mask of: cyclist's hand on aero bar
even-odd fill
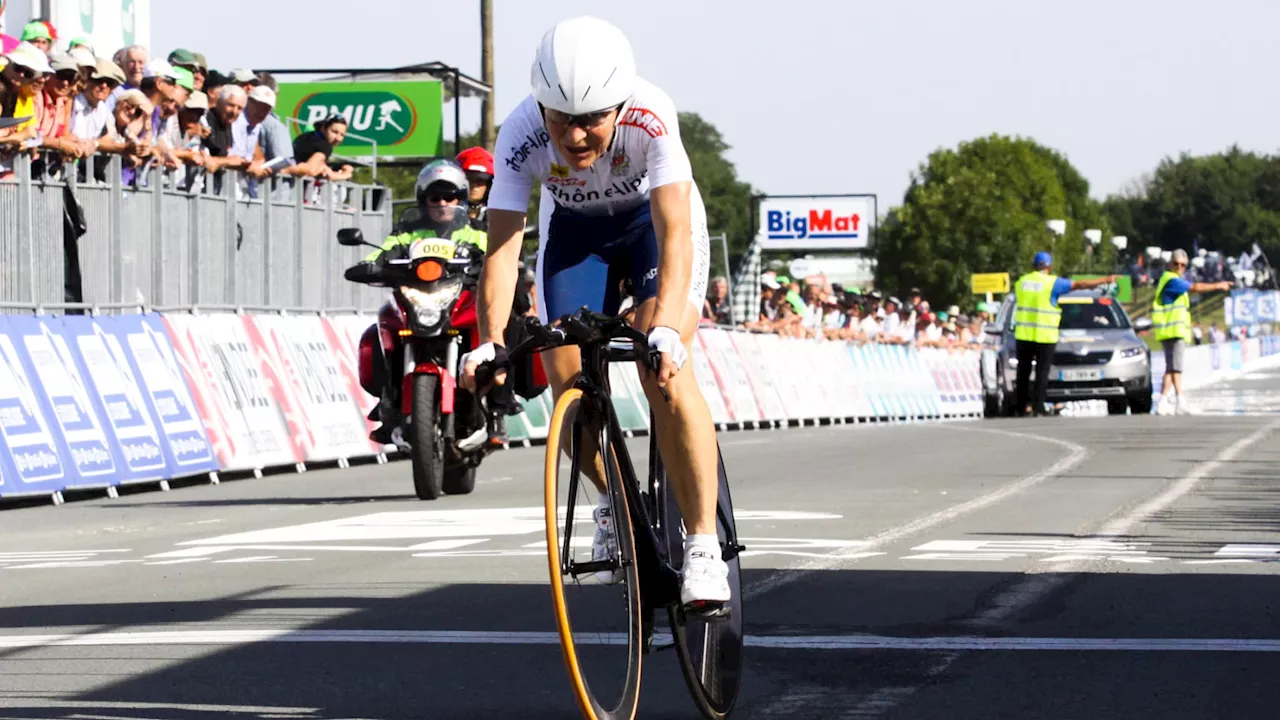
[[[459,379],[461,387],[468,390],[475,390],[479,386],[483,388],[495,383],[499,385],[505,384],[507,373],[508,356],[506,347],[489,342],[483,344],[462,356],[460,364],[462,368],[462,375]]]
[[[660,326],[652,329],[647,336],[648,346],[661,354],[661,366],[658,373],[658,383],[660,388],[665,388],[670,380],[674,376],[681,370],[687,359],[687,353],[678,332],[670,327]]]

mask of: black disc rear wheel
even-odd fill
[[[697,707],[705,717],[717,720],[727,717],[734,707],[739,691],[742,666],[743,616],[740,565],[736,550],[728,547],[730,539],[737,540],[732,502],[723,459],[717,448],[719,494],[717,514],[717,531],[724,554],[733,556],[727,561],[731,594],[728,617],[712,620],[687,614],[678,604],[669,608],[668,615],[672,634],[684,677]],[[673,489],[669,485],[659,463],[660,502],[662,509],[663,540],[673,567],[680,571],[683,559],[684,527]]]

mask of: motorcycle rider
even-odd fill
[[[464,257],[472,253],[484,254],[487,249],[487,233],[474,227],[469,214],[471,188],[466,173],[455,161],[441,158],[428,163],[420,170],[415,186],[417,213],[402,221],[380,247],[365,258],[365,262],[408,258],[411,247],[418,240],[434,238],[450,238],[455,246],[455,257]],[[384,444],[393,443],[401,420],[401,414],[397,383],[389,381],[382,386],[377,413],[381,425],[370,433],[370,440]],[[514,401],[500,398],[487,400],[494,412],[487,412],[486,431],[459,443],[461,450],[473,450],[483,441],[498,445],[506,441],[505,412]]]
[[[483,147],[477,146],[466,149],[458,154],[455,160],[463,169],[470,184],[469,197],[469,212],[472,228],[487,231],[487,205],[489,194],[495,171],[493,155]]]

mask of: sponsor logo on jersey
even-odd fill
[[[544,148],[549,144],[550,138],[549,133],[542,127],[530,134],[526,135],[520,145],[511,145],[503,162],[514,172],[518,172],[533,150]]]
[[[557,178],[568,178],[570,174],[570,169],[567,167],[553,163],[551,166],[551,176]]]
[[[623,149],[620,148],[614,152],[611,158],[611,174],[614,176],[620,176],[628,174],[630,170],[630,162]]]
[[[666,135],[668,132],[664,122],[657,114],[646,108],[634,107],[627,110],[619,124],[626,126],[632,126],[644,130],[651,138],[655,138]]]

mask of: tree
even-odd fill
[[[1062,275],[1086,269],[1084,229],[1097,228],[1109,237],[1109,228],[1098,203],[1088,197],[1088,183],[1064,156],[1029,139],[993,135],[960,144],[957,149],[936,149],[914,174],[900,206],[891,209],[879,228],[875,250],[877,261],[876,284],[894,293],[918,285],[933,305],[972,304],[969,282],[972,273],[1009,272],[1016,277],[1028,269],[1034,252],[1051,249],[1055,257],[1055,269]],[[1067,231],[1059,241],[1045,226],[1047,219],[1066,219]],[[1108,242],[1099,248],[1095,266],[1110,267],[1114,251]]]
[[[1167,249],[1191,249],[1194,241],[1201,247],[1233,255],[1248,249],[1256,242],[1267,252],[1280,249],[1280,157],[1244,152],[1234,146],[1223,153],[1197,157],[1184,153],[1176,159],[1165,158],[1148,178],[1125,193],[1107,198],[1105,210],[1116,230],[1129,237],[1132,246],[1154,245]]]
[[[735,166],[724,155],[730,148],[717,128],[694,112],[679,113],[679,123],[682,142],[689,156],[695,180],[705,206],[710,234],[714,236],[723,233],[727,235],[730,257],[741,257],[751,242],[751,186],[738,179]],[[729,269],[723,267],[722,253],[718,247],[711,247],[712,274],[727,274]]]

